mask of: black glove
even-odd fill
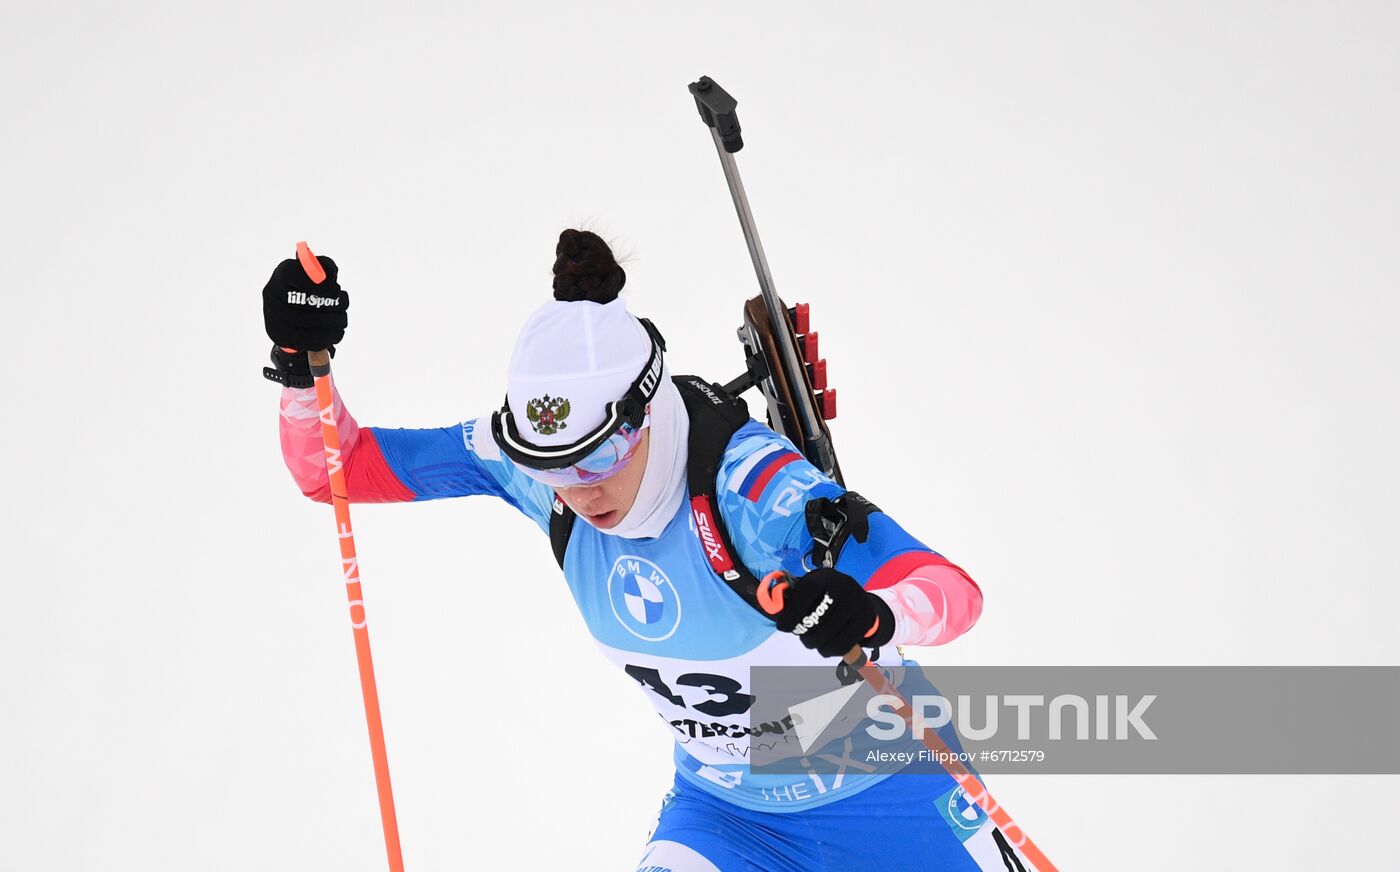
[[[338,267],[331,258],[322,256],[317,258],[326,274],[325,280],[319,284],[313,283],[297,259],[286,259],[277,266],[263,291],[263,307],[266,333],[274,342],[271,355],[274,366],[263,368],[264,377],[289,387],[304,388],[315,384],[310,372],[307,351],[327,349],[334,356],[336,344],[342,340],[348,321],[348,294],[337,284]]]
[[[894,632],[894,616],[888,604],[880,597],[867,591],[852,577],[834,569],[822,567],[797,579],[783,591],[783,608],[773,617],[778,630],[796,633],[804,645],[825,657],[841,657],[857,645],[877,648],[890,642]]]
[[[321,284],[312,283],[297,259],[286,259],[277,266],[263,291],[263,308],[266,332],[276,346],[300,351],[329,349],[341,341],[347,326],[348,295],[337,283],[338,267],[331,258],[317,257],[327,276]]]

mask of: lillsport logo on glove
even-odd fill
[[[287,291],[287,304],[311,306],[312,308],[333,307],[339,306],[340,300],[336,297],[323,297],[301,291]]]
[[[830,595],[826,594],[813,611],[802,619],[802,620],[792,631],[795,635],[800,635],[815,627],[821,618],[835,602]]]

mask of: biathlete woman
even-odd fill
[[[833,567],[816,565],[805,509],[808,502],[846,493],[767,426],[744,416],[715,463],[714,508],[742,567],[758,579],[779,568],[798,576],[776,616],[766,616],[737,594],[707,554],[710,518],[693,515],[688,483],[693,415],[665,363],[664,342],[655,327],[629,313],[619,294],[627,278],[605,242],[590,231],[563,231],[554,262],[554,300],[533,313],[521,331],[509,365],[505,404],[497,413],[436,429],[361,428],[337,398],[336,411],[350,501],[405,502],[482,494],[499,497],[551,534],[570,591],[601,651],[635,680],[675,738],[675,781],[637,868],[648,872],[734,870],[1015,870],[992,823],[947,775],[901,775],[858,766],[839,773],[755,774],[747,763],[750,737],[760,735],[765,744],[794,742],[791,721],[750,724],[750,667],[827,664],[857,645],[886,652],[884,663],[900,664],[896,645],[944,645],[967,631],[981,615],[982,595],[970,577],[875,510],[863,535],[847,538]],[[343,339],[349,302],[332,259],[321,257],[327,280],[313,285],[295,259],[280,263],[263,291],[265,324],[274,345],[270,378],[282,382],[280,427],[283,456],[302,493],[317,501],[331,500],[306,349],[332,348]],[[556,515],[581,518],[562,537]]]

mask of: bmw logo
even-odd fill
[[[661,641],[673,635],[679,625],[681,610],[678,595],[672,582],[657,565],[643,558],[622,554],[615,562],[609,576],[608,591],[613,613],[621,625],[633,635],[646,641]]]
[[[965,830],[979,830],[986,817],[985,813],[968,796],[962,786],[957,786],[947,796],[946,810],[944,817],[953,824]]]
[[[639,575],[628,574],[623,583],[623,597],[628,612],[635,622],[650,625],[659,621],[664,611],[664,601],[661,591],[655,584]]]

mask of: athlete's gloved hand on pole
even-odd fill
[[[350,512],[341,438],[334,411],[336,394],[330,371],[330,353],[344,335],[348,297],[336,282],[338,270],[332,259],[315,256],[304,241],[297,244],[297,258],[281,262],[264,290],[265,325],[269,336],[274,342],[273,362],[300,360],[315,391],[327,475],[354,640],[390,872],[403,872],[403,861],[387,757]],[[264,376],[292,387],[303,386],[278,370],[264,369]]]
[[[889,606],[881,597],[867,591],[852,577],[832,568],[821,567],[772,592],[772,600],[779,610],[771,613],[778,630],[795,633],[805,646],[826,657],[843,657],[854,647],[877,648],[888,643],[893,637],[895,618]]]
[[[273,368],[264,368],[265,377],[291,387],[309,387],[313,384],[306,352],[312,350],[328,350],[334,353],[334,346],[342,340],[348,323],[348,293],[338,285],[338,267],[330,257],[316,256],[325,274],[324,282],[314,283],[297,259],[285,259],[277,267],[263,290],[263,309],[266,333],[274,344],[272,351]]]

